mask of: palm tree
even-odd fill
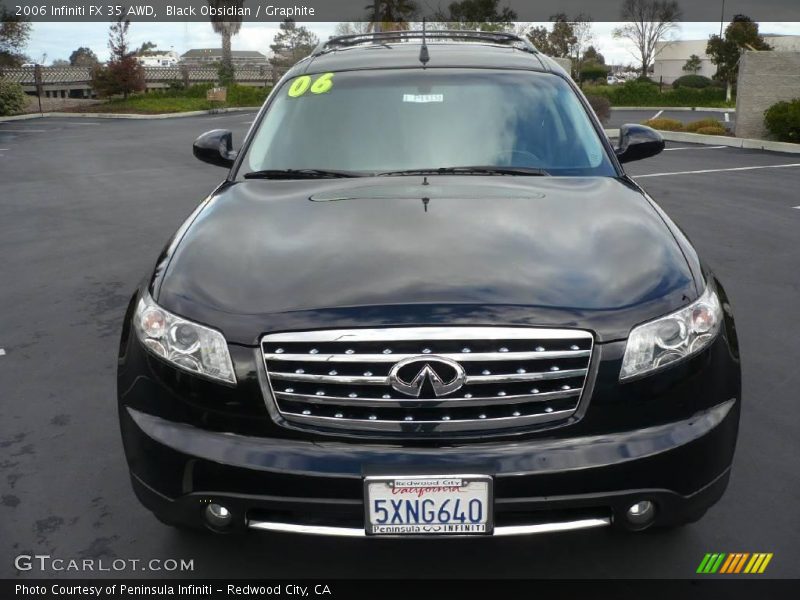
[[[219,76],[222,84],[231,83],[234,79],[234,70],[232,57],[231,40],[232,36],[238,34],[241,28],[241,16],[226,16],[225,18],[234,20],[222,21],[223,17],[210,16],[211,22],[214,32],[220,35],[222,39],[222,61],[219,70]],[[211,7],[217,9],[223,9],[234,5],[238,9],[242,8],[244,0],[206,0]]]
[[[368,30],[374,32],[398,30],[409,30],[409,20],[417,10],[416,4],[411,0],[373,0],[372,4],[366,6],[370,19]]]

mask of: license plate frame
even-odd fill
[[[482,474],[434,474],[432,475],[410,475],[368,476],[364,477],[364,522],[366,536],[374,537],[409,536],[421,537],[444,536],[491,536],[494,528],[494,513],[493,476]],[[465,493],[464,500],[480,499],[483,513],[480,523],[464,523],[456,522],[442,523],[439,519],[430,523],[373,523],[373,499],[383,499],[390,494],[395,485],[405,491],[396,493],[398,500],[418,500],[420,504],[414,504],[420,513],[427,508],[422,505],[422,500],[433,499],[437,515],[448,497],[452,502],[449,510],[456,508],[456,494]],[[395,507],[387,504],[385,508],[391,516],[395,516]],[[451,488],[443,491],[429,488]],[[372,491],[372,486],[376,486],[377,496]]]

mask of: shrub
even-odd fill
[[[702,128],[714,128],[721,129],[725,132],[725,126],[719,121],[715,119],[711,118],[707,118],[695,121],[694,121],[685,125],[684,130],[688,132],[696,132]]]
[[[0,79],[0,116],[6,116],[20,113],[25,109],[26,99],[23,88],[17,83]]]
[[[586,98],[602,124],[606,124],[610,117],[611,109],[611,104],[607,97],[595,95],[591,95]]]
[[[677,120],[665,118],[658,118],[656,119],[651,119],[642,123],[645,125],[659,130],[670,131],[683,131],[683,124]]]
[[[591,62],[588,62],[580,68],[579,75],[581,81],[594,82],[601,80],[605,83],[610,69],[607,66]]]
[[[769,132],[774,136],[781,141],[796,143],[800,143],[800,97],[788,102],[786,101],[779,102],[771,106],[765,113],[765,124]]]
[[[706,127],[701,127],[692,132],[699,134],[710,135],[726,135],[727,131],[724,127],[720,126],[704,126]]]
[[[673,82],[672,86],[675,90],[681,87],[697,89],[704,89],[712,86],[712,81],[710,78],[700,75],[692,74],[680,77]]]

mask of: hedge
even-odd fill
[[[681,87],[677,89],[665,89],[662,93],[657,85],[645,82],[632,81],[618,86],[584,86],[585,95],[599,95],[608,98],[613,106],[685,106],[702,107],[725,106],[725,90],[715,87],[700,89]]]
[[[800,97],[788,102],[786,101],[779,102],[771,106],[765,113],[765,124],[769,132],[778,139],[785,142],[800,143]]]
[[[704,89],[714,85],[710,78],[700,75],[692,74],[694,75],[687,75],[677,78],[672,84],[672,88],[677,89],[683,87],[687,88]]]
[[[26,102],[25,94],[23,89],[19,84],[1,79],[0,80],[0,116],[5,116],[17,114],[23,112]]]

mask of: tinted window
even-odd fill
[[[294,85],[294,95],[289,93],[296,79],[287,81],[276,93],[275,99],[257,132],[240,171],[313,168],[378,172],[409,169],[469,166],[510,166],[543,168],[553,175],[616,175],[598,135],[571,87],[556,75],[532,72],[452,69],[335,72],[330,90],[315,94],[313,86],[298,96],[304,85]]]

